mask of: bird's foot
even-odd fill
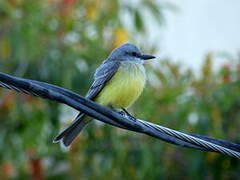
[[[136,121],[136,118],[131,115],[126,109],[122,108],[122,109],[123,110],[118,113],[121,114],[121,115],[134,121]]]

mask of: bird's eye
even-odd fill
[[[137,56],[137,53],[136,52],[132,52],[132,56]]]

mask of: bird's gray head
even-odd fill
[[[114,49],[111,53],[108,58],[108,60],[128,61],[133,61],[141,63],[142,62],[145,60],[156,58],[154,56],[141,53],[141,52],[135,45],[128,43],[126,43]]]

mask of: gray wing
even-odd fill
[[[86,98],[90,99],[94,99],[101,91],[106,84],[113,76],[117,71],[120,65],[120,62],[118,61],[113,61],[107,62],[109,61],[104,61],[104,62],[96,71],[94,75],[94,81],[89,90],[86,96]]]
[[[102,89],[105,85],[113,76],[116,72],[119,67],[120,63],[120,62],[115,61],[115,62],[104,61],[102,65],[97,69],[94,75],[94,81],[88,92],[86,96],[86,98],[90,99],[94,99],[101,91]],[[65,146],[69,146],[81,131],[84,127],[89,121],[90,120],[85,119],[85,114],[81,112],[80,112],[71,125],[54,138],[54,142],[59,142],[61,139]]]

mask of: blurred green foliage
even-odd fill
[[[90,124],[80,136],[68,152],[63,152],[59,145],[52,143],[52,139],[66,123],[61,123],[60,119],[69,121],[75,117],[70,115],[65,106],[56,103],[1,89],[0,96],[0,179],[105,179],[238,179],[240,175],[240,165],[236,159],[214,153],[208,153],[176,147],[147,136],[129,132],[97,123]],[[130,3],[126,1],[114,0],[45,0],[41,1],[27,0],[0,0],[0,67],[2,72],[22,77],[44,81],[65,87],[81,94],[85,93],[91,82],[92,75],[95,69],[113,48],[127,41],[140,42],[135,37],[141,36],[147,40],[147,29],[143,15],[142,10],[148,11],[148,15],[155,19],[160,28],[164,19],[162,11],[168,5],[149,0],[143,0],[139,3]],[[150,82],[141,97],[132,110],[137,117],[167,126],[179,130],[207,135],[240,143],[240,136],[239,132],[240,124],[240,65],[238,61],[222,67],[219,71],[212,71],[213,56],[208,54],[201,71],[198,75],[190,70],[166,60],[147,66]],[[145,41],[137,45],[149,52],[154,52],[155,45]],[[127,15],[131,28],[125,25],[122,15]]]

